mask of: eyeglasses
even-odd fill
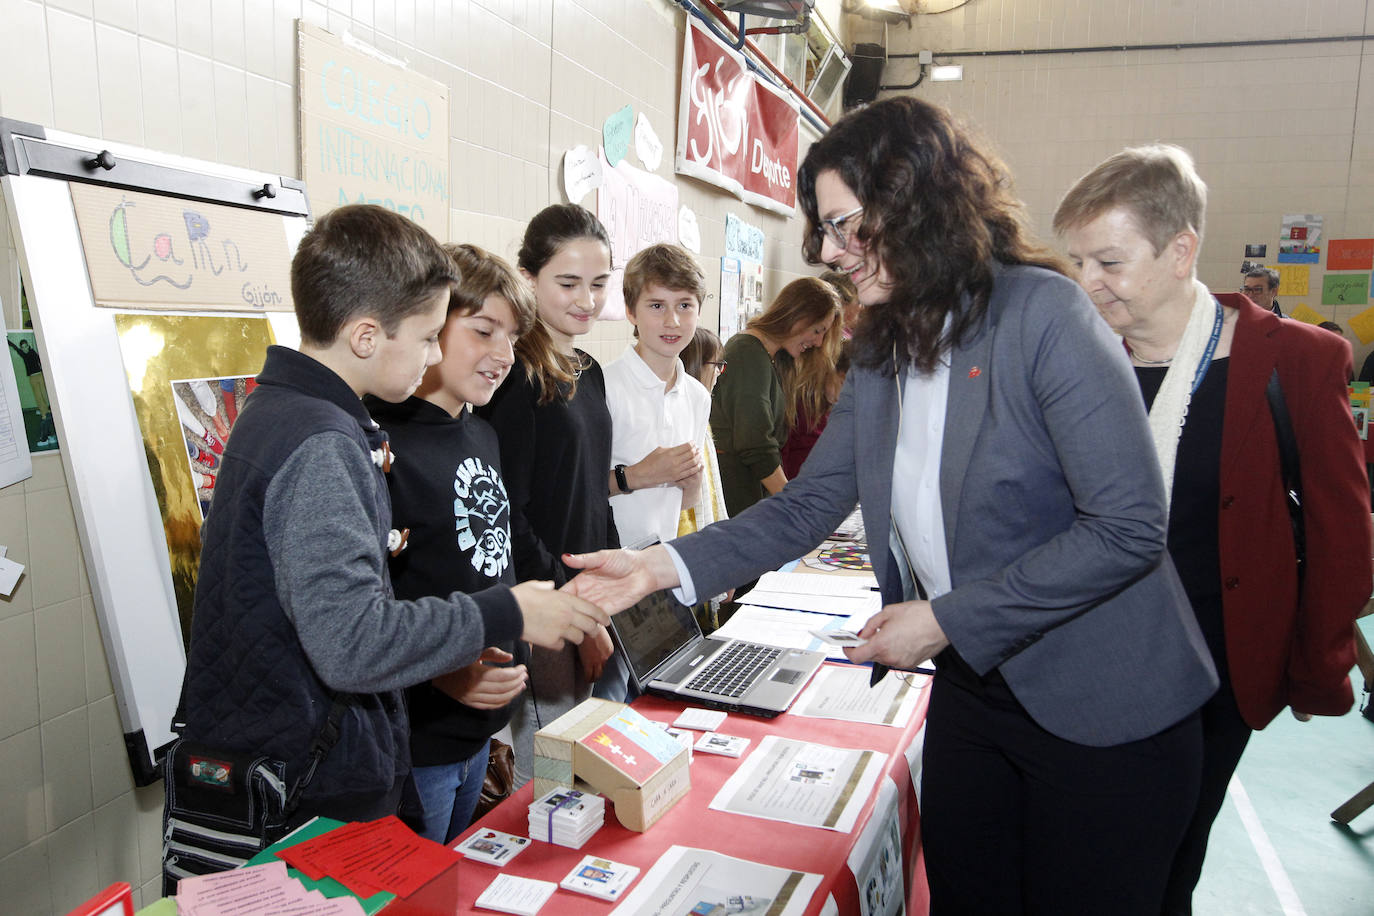
[[[824,238],[829,240],[837,247],[841,249],[847,249],[848,239],[845,232],[841,229],[841,225],[863,212],[864,207],[860,206],[840,216],[828,219],[822,219],[818,221],[817,229]]]
[[[705,361],[704,365],[715,366],[719,372],[723,373],[726,369],[727,365],[727,361],[722,360],[720,361]]]
[[[1253,287],[1247,286],[1243,286],[1238,289],[1238,291],[1247,295],[1263,294],[1263,293],[1267,292],[1268,286],[1259,286]]]

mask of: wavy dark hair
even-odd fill
[[[1034,239],[1027,226],[1022,203],[1013,195],[1011,177],[999,159],[944,108],[904,95],[886,99],[846,115],[810,147],[798,174],[798,194],[808,223],[803,252],[809,263],[820,264],[821,245],[815,187],[818,173],[833,170],[864,206],[856,235],[885,268],[892,285],[886,302],[865,307],[854,341],[853,362],[867,368],[883,368],[895,354],[894,372],[913,364],[924,373],[933,370],[943,352],[964,340],[983,318],[992,291],[994,263],[1029,264],[1066,274],[1062,260]],[[942,330],[949,315],[953,316],[948,332]]]

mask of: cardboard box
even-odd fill
[[[688,749],[625,704],[590,698],[535,734],[534,792],[537,797],[558,787],[586,787],[607,797],[614,805],[616,817],[627,829],[644,832],[690,790]]]

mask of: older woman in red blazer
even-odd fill
[[[1170,496],[1168,546],[1221,676],[1221,687],[1204,708],[1204,780],[1193,822],[1174,861],[1165,913],[1189,913],[1209,831],[1252,730],[1263,728],[1287,705],[1299,719],[1344,713],[1352,707],[1353,621],[1371,589],[1370,506],[1362,451],[1345,392],[1352,373],[1351,348],[1342,338],[1265,311],[1240,294],[1212,295],[1195,277],[1207,192],[1185,150],[1157,145],[1118,152],[1078,181],[1062,201],[1053,220],[1084,287],[1110,326],[1122,335],[1150,413],[1151,433]],[[1307,564],[1300,588],[1292,530],[1281,477],[1277,432],[1265,389],[1275,368],[1287,403],[1300,458]]]

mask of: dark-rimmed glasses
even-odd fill
[[[848,241],[845,231],[841,229],[842,224],[863,212],[864,207],[860,206],[850,211],[834,218],[818,220],[817,231],[841,250],[847,249]]]

